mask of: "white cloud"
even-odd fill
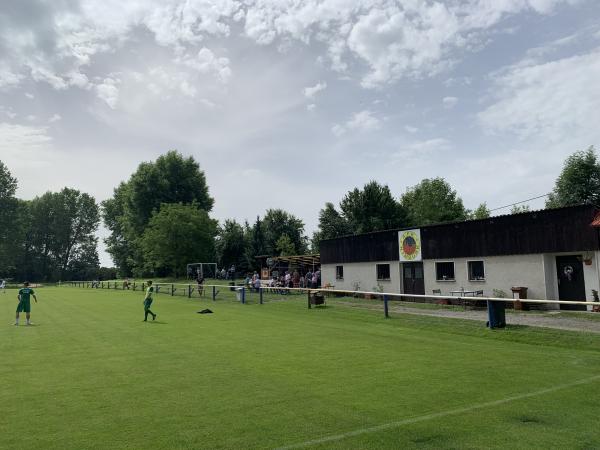
[[[7,164],[13,161],[28,160],[36,155],[40,150],[44,150],[51,143],[52,139],[47,133],[47,127],[40,127],[14,124],[4,123],[0,123],[0,153]]]
[[[205,44],[195,56],[181,56],[207,42],[209,37],[226,37],[239,30],[259,45],[276,43],[279,48],[288,49],[292,40],[308,44],[316,41],[324,46],[324,56],[333,70],[344,72],[356,62],[363,66],[363,87],[376,88],[402,78],[430,76],[450,66],[466,52],[478,48],[485,42],[486,32],[507,16],[528,10],[542,15],[552,13],[557,6],[574,0],[458,0],[424,2],[415,0],[400,2],[385,0],[225,0],[218,1],[200,0],[153,0],[134,2],[81,0],[75,8],[71,2],[52,2],[43,10],[39,28],[18,28],[9,16],[0,34],[0,38],[10,50],[0,63],[0,87],[15,86],[30,76],[34,81],[49,83],[54,89],[61,90],[69,87],[90,88],[87,72],[100,55],[113,52],[128,42],[138,42],[140,29],[149,31],[157,44],[171,50],[174,57],[190,68],[212,74],[225,83],[232,77],[229,58],[217,57]],[[238,21],[240,26],[229,26]]]
[[[48,120],[49,123],[53,123],[62,120],[62,116],[56,113],[52,115]]]
[[[307,111],[314,111],[316,107],[316,104],[312,103],[311,103],[306,106]]]
[[[319,82],[315,85],[304,88],[304,95],[306,98],[311,100],[315,98],[316,94],[322,91],[327,88],[327,83],[325,82]]]
[[[372,112],[368,110],[364,110],[354,114],[352,118],[347,122],[346,127],[351,130],[370,131],[376,130],[380,128],[381,124],[379,119],[373,116]]]
[[[458,102],[459,99],[456,97],[451,96],[447,96],[442,99],[442,102],[445,108],[450,109],[454,107]]]
[[[117,105],[119,96],[119,90],[118,85],[120,84],[120,80],[118,79],[107,77],[100,83],[96,85],[96,92],[98,97],[105,102],[111,109],[115,109]]]
[[[331,131],[336,137],[340,137],[346,133],[346,128],[343,126],[338,124],[334,124],[331,129]]]
[[[541,137],[555,141],[563,139],[567,136],[580,136],[587,135],[597,137],[598,123],[600,123],[600,90],[596,88],[600,75],[600,49],[591,53],[565,58],[550,62],[523,66],[519,64],[509,67],[495,78],[495,90],[497,94],[495,102],[478,115],[480,123],[488,130],[495,132],[514,133],[522,138]]]
[[[381,120],[374,116],[372,112],[368,110],[364,110],[354,114],[344,125],[336,124],[332,127],[331,131],[336,137],[340,137],[347,132],[352,131],[365,132],[369,132],[377,130],[381,128]]]
[[[18,85],[21,80],[24,79],[22,75],[15,73],[5,67],[0,69],[0,88],[4,88]]]
[[[224,57],[218,57],[209,49],[205,47],[202,47],[195,57],[185,56],[186,57],[176,59],[176,61],[199,72],[199,73],[204,74],[213,73],[222,83],[227,83],[232,74],[232,72],[229,66],[229,59]]]
[[[34,99],[35,97],[35,95],[27,92],[23,95],[29,99]]]
[[[413,126],[407,125],[404,127],[406,131],[412,134],[416,133],[420,130],[418,128]]]

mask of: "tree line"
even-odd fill
[[[466,209],[457,192],[442,178],[425,179],[396,198],[387,185],[372,181],[347,193],[336,206],[328,201],[319,212],[319,227],[309,240],[302,220],[281,209],[269,209],[251,223],[227,219],[220,223],[210,216],[214,204],[203,171],[192,157],[184,157],[176,151],[171,151],[150,162],[142,162],[129,179],[115,188],[112,197],[99,204],[88,194],[69,188],[56,192],[48,192],[31,200],[16,199],[17,181],[0,160],[0,277],[46,281],[71,279],[112,278],[118,276],[183,276],[188,262],[216,262],[221,267],[235,266],[241,272],[259,269],[258,256],[289,255],[319,252],[319,241],[347,235],[398,228],[489,217],[490,211],[484,202],[473,210]],[[600,164],[594,147],[569,155],[546,203],[546,207],[557,207],[589,202],[600,206]],[[116,268],[100,268],[96,232],[102,218],[110,233],[105,242]],[[514,205],[511,213],[527,212],[528,206]]]

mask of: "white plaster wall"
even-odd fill
[[[399,261],[383,261],[379,262],[354,263],[338,264],[322,264],[321,271],[322,285],[329,283],[337,289],[348,290],[355,290],[357,281],[360,285],[359,290],[366,291],[374,291],[379,284],[385,292],[394,292],[400,293],[400,274]],[[376,269],[376,264],[390,264],[390,280],[377,280]],[[343,280],[336,280],[336,266],[341,264],[344,268],[344,276]]]
[[[483,290],[485,296],[493,296],[493,289],[499,289],[505,292],[508,296],[512,298],[511,286],[528,286],[528,298],[544,299],[546,295],[546,280],[543,262],[543,255],[539,254],[531,255],[517,255],[471,258],[457,258],[450,260],[425,260],[424,265],[426,294],[431,294],[433,289],[439,289],[445,294],[463,288],[470,291]],[[455,281],[436,281],[435,261],[455,261]],[[469,281],[467,264],[468,260],[484,260],[485,281]]]

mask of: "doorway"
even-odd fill
[[[581,260],[581,256],[573,255],[567,256],[556,256],[557,275],[559,298],[560,300],[583,301],[586,299],[585,290],[585,285],[583,273],[583,265]],[[578,305],[560,304],[560,310],[587,310],[586,305]]]
[[[422,262],[405,263],[403,265],[403,294],[409,294],[424,295],[425,293],[424,283],[423,266]]]

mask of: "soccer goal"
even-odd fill
[[[188,279],[209,278],[216,278],[217,272],[217,263],[191,263],[187,265],[187,275]]]

